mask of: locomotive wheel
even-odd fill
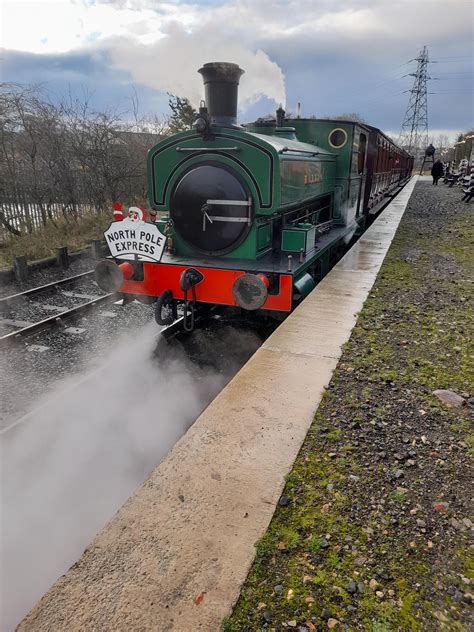
[[[173,299],[171,290],[164,290],[159,296],[155,305],[155,319],[158,324],[164,326],[170,325],[177,319],[177,308],[176,303]]]

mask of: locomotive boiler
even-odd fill
[[[199,70],[204,80],[205,96],[192,129],[167,137],[149,151],[147,162],[149,204],[156,218],[153,222],[114,222],[105,234],[113,256],[97,264],[96,277],[101,288],[155,302],[155,318],[159,324],[170,324],[182,310],[185,328],[192,329],[195,308],[218,305],[275,316],[286,314],[313,289],[354,236],[362,233],[369,218],[410,175],[412,159],[375,128],[355,122],[308,119],[286,120],[283,108],[278,108],[275,121],[258,121],[243,128],[237,121],[237,93],[242,70],[233,63],[207,63]],[[126,230],[135,237],[121,239],[119,233]]]

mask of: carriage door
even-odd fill
[[[360,178],[359,185],[359,189],[357,205],[357,209],[356,216],[360,215],[362,200],[363,202],[366,180],[366,170],[365,168],[366,164],[367,142],[367,135],[364,133],[359,133],[359,140],[358,147],[357,166],[358,174]]]

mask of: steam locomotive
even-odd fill
[[[147,159],[148,193],[154,221],[148,222],[134,210],[134,216],[112,223],[105,235],[112,256],[96,265],[96,279],[101,288],[155,303],[155,318],[160,325],[169,324],[177,318],[180,303],[184,316],[184,328],[192,330],[195,308],[219,305],[272,316],[284,316],[311,291],[346,248],[351,239],[364,231],[370,220],[410,177],[413,164],[412,157],[396,145],[377,128],[354,121],[306,119],[286,119],[284,110],[280,106],[273,121],[259,120],[245,127],[237,123],[237,101],[239,80],[244,71],[233,63],[207,63],[199,71],[204,80],[205,96],[192,129],[164,139],[150,150]]]

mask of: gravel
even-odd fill
[[[0,364],[0,389],[2,393],[2,406],[0,416],[0,428],[9,425],[18,417],[27,412],[38,398],[53,390],[58,380],[92,369],[100,365],[106,355],[119,343],[120,339],[153,320],[152,308],[136,302],[123,306],[109,303],[94,309],[80,317],[66,320],[64,328],[57,327],[20,340],[2,349]],[[73,335],[65,330],[73,327],[83,331]]]
[[[153,306],[134,301],[123,306],[114,302],[104,303],[77,317],[67,319],[64,324],[15,341],[3,348],[0,357],[0,389],[2,393],[2,405],[0,413],[0,429],[8,426],[32,407],[40,397],[55,390],[57,382],[71,376],[80,376],[103,365],[114,349],[150,322],[158,335],[160,328],[154,321]],[[230,319],[213,322],[210,329],[197,330],[190,336],[178,336],[164,353],[169,359],[184,355],[199,368],[210,368],[229,380],[276,326],[273,322],[263,327],[257,323],[244,324]],[[88,279],[73,287],[75,292],[103,294],[92,279]],[[38,316],[38,307],[25,304],[17,308],[16,315],[26,318]],[[43,302],[63,301],[62,292],[54,296],[42,297]],[[161,347],[157,345],[155,352],[156,363],[163,362]],[[70,299],[74,303],[83,303],[85,299]]]
[[[9,296],[29,289],[47,284],[51,282],[72,276],[94,269],[96,261],[90,254],[86,253],[83,256],[71,259],[70,264],[68,269],[63,269],[53,265],[36,270],[29,270],[28,279],[24,282],[13,281],[0,283],[0,296]]]
[[[89,276],[55,287],[41,293],[16,299],[0,306],[0,336],[4,335],[21,328],[21,323],[35,323],[68,310],[105,294],[97,285],[93,276]]]
[[[278,506],[226,630],[237,631],[245,624],[252,628],[256,602],[265,602],[272,613],[272,628],[282,630],[291,619],[312,629],[327,629],[328,619],[335,619],[342,630],[406,630],[473,629],[474,621],[471,603],[473,590],[472,459],[474,444],[472,425],[474,383],[472,342],[474,317],[471,305],[474,298],[472,279],[474,243],[472,207],[460,201],[459,190],[418,182],[390,250],[346,348],[285,487],[288,506]],[[290,603],[267,591],[278,575],[284,594],[291,588],[295,594]],[[450,391],[467,402],[457,407],[441,400],[433,392]],[[329,545],[314,557],[313,542],[324,538]],[[305,501],[304,506],[292,502],[296,494]],[[318,608],[305,601],[311,595]]]

